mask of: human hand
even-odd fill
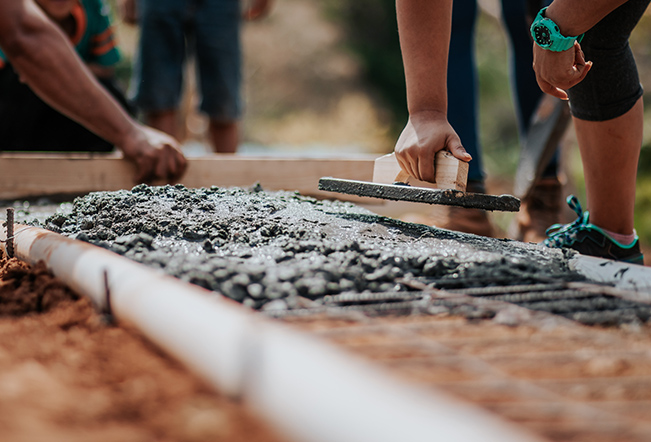
[[[125,23],[133,25],[137,24],[138,17],[137,10],[136,0],[119,0],[118,5],[119,14],[121,18]]]
[[[402,169],[411,176],[422,181],[435,182],[435,155],[439,150],[447,149],[458,159],[467,162],[473,158],[467,153],[462,145],[459,137],[449,123],[445,115],[438,112],[421,112],[411,115],[396,144],[395,149],[396,157]]]
[[[575,42],[573,47],[563,52],[557,52],[546,50],[534,43],[533,46],[533,55],[534,57],[533,66],[538,84],[542,91],[548,94],[564,100],[568,100],[567,90],[574,86],[583,80],[592,67],[592,61],[585,61],[585,57],[579,43]]]
[[[273,0],[250,0],[244,10],[243,16],[247,20],[251,21],[256,20],[265,16],[270,12]]]
[[[118,146],[124,154],[125,158],[133,162],[136,166],[135,183],[149,183],[158,179],[170,182],[178,180],[183,174],[187,167],[187,162],[180,149],[179,143],[173,138],[162,132],[147,126],[136,125],[134,130],[122,145]]]

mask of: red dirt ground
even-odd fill
[[[40,265],[33,268],[15,259],[8,259],[0,252],[0,440],[13,442],[34,441],[96,442],[185,441],[191,442],[214,441],[270,442],[281,440],[267,426],[247,412],[242,405],[217,394],[173,360],[169,359],[146,341],[134,330],[119,326],[108,326],[88,300],[73,293],[53,277]]]
[[[424,389],[434,388],[475,404],[550,441],[561,442],[647,442],[651,440],[651,349],[651,325],[616,328],[590,327],[544,314],[533,322],[523,316],[519,325],[511,326],[492,320],[472,321],[443,314],[436,316],[369,317],[315,315],[285,318],[285,322],[304,332],[311,332],[340,346],[349,352],[388,369],[394,374]]]

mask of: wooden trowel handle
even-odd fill
[[[418,180],[410,176],[400,168],[394,153],[383,156],[375,160],[373,179],[374,183],[391,184],[398,181],[416,187],[421,187],[443,189],[453,189],[462,191],[466,190],[468,170],[468,163],[459,160],[447,151],[438,151],[435,157],[435,183],[431,183]]]

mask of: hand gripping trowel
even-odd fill
[[[493,211],[518,211],[520,207],[520,199],[510,195],[503,195],[499,196],[466,192],[468,164],[457,159],[449,151],[439,151],[435,157],[435,183],[419,181],[405,173],[400,167],[394,154],[385,155],[375,160],[373,178],[373,182],[368,182],[324,177],[319,180],[319,190],[398,201],[406,201],[422,203],[447,205],[481,209]]]

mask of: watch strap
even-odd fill
[[[547,6],[539,11],[531,27],[531,34],[535,43],[544,49],[556,52],[562,52],[568,50],[573,46],[575,41],[581,41],[584,35],[567,37],[562,34],[557,24],[552,20],[546,17],[545,13]],[[549,32],[551,42],[548,44],[543,44],[537,40],[536,33],[536,27],[540,26],[546,27]]]

